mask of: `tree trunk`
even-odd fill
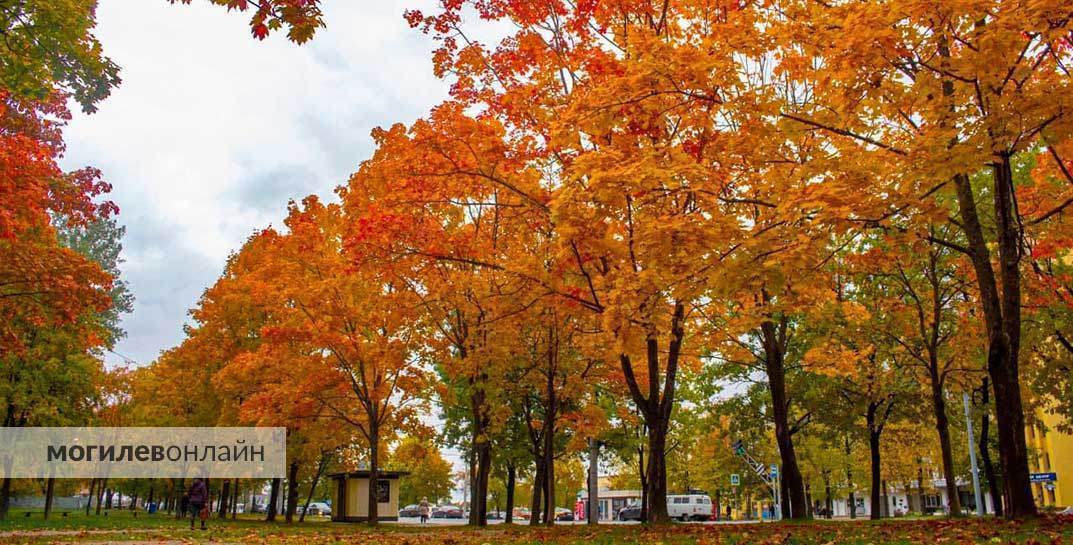
[[[989,492],[992,499],[993,509],[996,516],[1003,516],[1003,500],[1001,492],[1002,488],[997,478],[989,447],[990,421],[989,405],[990,401],[990,390],[989,379],[985,377],[981,386],[982,399],[981,403],[982,409],[980,436],[978,446],[988,485]]]
[[[667,492],[666,469],[666,439],[669,422],[661,418],[649,418],[648,450],[649,456],[646,470],[647,480],[647,487],[648,509],[645,513],[647,522],[654,523],[660,523],[669,522],[669,517],[666,500]]]
[[[873,403],[869,403],[866,419],[868,428],[871,479],[870,484],[870,520],[879,520],[882,516],[881,493],[881,463],[880,440],[881,432],[876,421],[877,406]]]
[[[233,481],[232,487],[234,499],[231,503],[231,519],[234,520],[237,518],[237,506],[238,500],[241,496],[240,495],[239,482],[236,477]]]
[[[374,425],[370,425],[370,434],[369,438],[370,444],[369,470],[368,509],[368,525],[377,525],[379,522],[378,492],[379,484],[379,427]],[[374,413],[373,418],[377,417]]]
[[[320,479],[327,465],[329,458],[327,454],[323,454],[318,462],[317,468],[301,513],[299,517],[299,522],[303,522],[306,515],[313,496]]]
[[[0,483],[0,520],[5,520],[7,519],[10,507],[11,479],[5,478]]]
[[[823,471],[823,477],[825,492],[824,508],[825,510],[825,518],[830,519],[832,514],[831,512],[833,508],[833,500],[831,492],[830,473],[829,469],[828,470]]]
[[[491,443],[485,440],[478,443],[477,448],[477,470],[475,482],[475,494],[471,502],[471,517],[476,517],[475,525],[482,527],[487,525],[487,495],[491,466]]]
[[[544,477],[543,484],[544,508],[543,523],[546,525],[554,525],[556,501],[555,492],[554,428],[554,419],[546,416],[546,422],[550,422],[550,425],[545,425],[544,435],[543,433],[544,443],[543,453],[544,457]]]
[[[533,481],[532,482],[532,495],[530,509],[530,525],[532,526],[540,524],[541,516],[543,511],[542,506],[543,483],[545,482],[544,458],[541,456],[536,459],[536,467]]]
[[[187,514],[180,510],[182,506],[181,499],[185,491],[185,477],[178,480],[178,485],[173,488],[171,502],[173,510],[177,519],[183,517]],[[175,484],[174,478],[171,482]]]
[[[222,485],[218,510],[218,517],[222,519],[226,518],[231,494],[230,481],[225,480]]]
[[[856,500],[854,492],[855,486],[853,480],[852,465],[847,464],[845,472],[846,472],[846,481],[850,491],[848,498],[850,519],[856,519]],[[849,437],[848,434],[845,438],[845,451],[847,458],[850,456],[851,452]]]
[[[85,513],[87,516],[90,514],[93,501],[95,497],[95,492],[98,480],[94,478],[90,480],[90,484],[87,497],[87,503],[85,509]]]
[[[507,466],[506,499],[506,511],[504,520],[507,525],[513,523],[513,514],[515,498],[516,474],[516,466],[512,463]]]
[[[474,526],[483,527],[487,525],[487,506],[488,484],[491,467],[491,446],[487,437],[487,430],[490,424],[490,418],[484,389],[475,386],[485,381],[484,377],[479,377],[470,381],[474,387],[470,397],[473,432],[472,441],[476,470],[473,476],[470,504],[470,516],[469,523]]]
[[[548,457],[546,464],[544,484],[544,507],[543,524],[550,526],[554,525],[555,519],[556,498],[555,493],[555,475],[554,458]]]
[[[921,465],[919,465],[921,460],[918,457],[918,487],[919,505],[920,511],[923,516],[925,507],[925,499],[923,470]]]
[[[271,483],[270,492],[269,503],[266,507],[266,521],[270,522],[276,520],[277,512],[277,508],[279,497],[279,491],[281,484],[281,479],[277,477],[272,479]]]
[[[44,519],[48,519],[51,513],[54,499],[54,490],[55,478],[47,478],[44,511]]]
[[[102,503],[103,498],[106,488],[108,479],[106,477],[99,483],[96,501],[95,515],[101,515]]]
[[[783,473],[782,478],[786,483],[788,498],[783,498],[783,502],[789,501],[790,519],[806,519],[807,513],[803,479],[799,468],[792,437],[793,432],[789,420],[789,403],[786,392],[785,379],[785,320],[779,325],[769,319],[761,325],[761,337],[763,341],[766,371],[772,403],[772,412],[775,428],[775,432]]]
[[[288,467],[287,486],[287,492],[285,500],[285,522],[289,524],[293,523],[297,505],[298,491],[298,473],[299,465],[297,461],[292,461]],[[373,488],[373,481],[370,481],[370,488]]]
[[[885,519],[891,517],[890,502],[890,497],[889,493],[888,482],[884,479],[882,482],[882,500],[883,510],[882,514]]]
[[[933,376],[931,387],[932,402],[941,453],[943,474],[946,485],[950,516],[961,516],[961,506],[953,466],[951,441],[949,431],[949,423],[942,388],[937,378]]]

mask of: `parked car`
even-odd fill
[[[710,499],[706,494],[696,493],[689,494],[667,495],[667,506],[668,514],[670,518],[679,520],[684,522],[694,520],[709,520],[712,516],[712,503]]]
[[[254,504],[250,512],[253,513],[257,514],[261,514],[266,513],[266,505],[262,504]]]
[[[464,514],[461,508],[451,505],[446,505],[444,506],[440,506],[434,509],[432,513],[432,518],[441,519],[460,519],[464,518]]]
[[[642,521],[641,505],[631,505],[621,508],[618,512],[616,518],[620,521]]]
[[[514,508],[513,517],[514,520],[530,520],[531,516],[529,509],[528,508]]]
[[[306,515],[321,516],[330,516],[332,511],[330,506],[328,504],[321,502],[312,502],[306,508]]]
[[[505,517],[504,513],[497,511],[488,511],[486,518],[488,520],[503,520]]]
[[[411,504],[406,506],[399,511],[399,516],[402,517],[415,518],[420,516],[419,505],[415,504]]]
[[[560,522],[573,522],[575,518],[573,511],[565,508],[555,508],[555,521]]]

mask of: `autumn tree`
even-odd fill
[[[271,401],[289,397],[314,406],[327,417],[345,422],[358,431],[368,446],[368,463],[372,482],[376,482],[384,446],[391,435],[414,423],[422,396],[425,374],[418,364],[419,341],[423,340],[421,322],[414,320],[411,312],[416,306],[409,291],[395,285],[373,269],[353,270],[342,243],[346,224],[341,206],[323,204],[311,196],[300,205],[294,204],[285,223],[289,231],[285,235],[269,231],[260,235],[268,239],[268,260],[257,273],[262,285],[270,288],[279,307],[272,307],[273,318],[263,329],[265,340],[253,357],[262,362],[277,361],[276,367],[288,373],[283,387],[302,389],[298,395],[270,391],[261,399]],[[375,487],[370,487],[369,523],[376,524],[378,517]]]
[[[441,454],[437,445],[427,439],[416,435],[402,438],[394,448],[389,458],[392,466],[411,473],[400,482],[399,505],[414,504],[427,497],[431,505],[450,498],[452,487],[453,470],[451,465]]]
[[[853,218],[864,225],[882,223],[894,212],[907,206],[931,209],[935,197],[953,199],[958,206],[946,219],[960,231],[962,242],[935,237],[934,241],[964,254],[972,264],[979,307],[988,344],[987,365],[994,390],[1000,441],[1000,456],[1006,480],[1007,516],[1020,517],[1036,513],[1029,486],[1020,382],[1020,356],[1026,241],[1062,219],[1060,212],[1069,201],[1042,202],[1028,213],[1014,204],[1025,196],[1012,177],[1015,157],[1039,146],[1068,141],[1071,124],[1060,99],[1072,84],[1068,74],[1069,50],[1065,43],[1070,17],[1060,1],[1033,5],[1030,9],[1017,2],[903,5],[894,9],[872,4],[815,6],[804,2],[787,2],[779,11],[786,18],[769,29],[789,45],[782,65],[811,90],[781,113],[785,119],[829,136],[845,166],[858,171],[867,164],[884,165],[865,177],[884,190],[868,194],[886,203],[886,209],[875,215],[866,198]],[[847,20],[860,21],[849,34],[842,27]],[[1058,159],[1052,171],[1065,178]]]

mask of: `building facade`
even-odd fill
[[[1056,428],[1059,423],[1059,417],[1049,414],[1038,414],[1036,422],[1026,425],[1026,441],[1030,452],[1029,467],[1033,482],[1032,489],[1037,505],[1042,508],[1061,508],[1073,505],[1073,435],[1059,432]]]

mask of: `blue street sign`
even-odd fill
[[[777,478],[778,474],[778,466],[774,464],[773,463],[770,467],[770,475],[772,479]]]
[[[738,474],[731,474],[730,478],[731,484],[732,486],[736,486],[740,485],[740,475]]]
[[[1030,473],[1030,481],[1033,483],[1038,483],[1053,482],[1057,481],[1057,475],[1053,472],[1048,473]]]

